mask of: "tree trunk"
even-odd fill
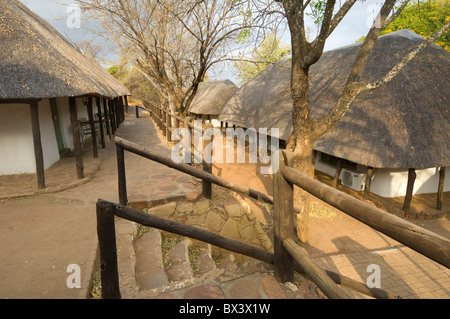
[[[314,134],[313,122],[310,116],[309,87],[309,66],[305,65],[302,59],[292,60],[291,84],[291,93],[293,100],[293,109],[292,113],[293,131],[287,142],[287,149],[293,151],[294,155],[293,162],[293,167],[310,177],[314,177],[313,145],[315,141]],[[309,194],[298,187],[294,187],[294,205],[298,205],[302,207],[301,213],[297,214],[297,235],[300,242],[305,243],[309,240],[310,236],[309,225],[309,213],[311,198]],[[297,44],[293,50],[301,51],[302,49]]]
[[[297,216],[297,236],[301,243],[306,243],[310,239],[309,220],[310,203],[312,202],[312,196],[307,192],[296,186],[294,189],[294,204],[298,205],[302,208],[301,211]],[[294,151],[293,167],[312,178],[314,174],[313,155],[313,144],[305,141],[297,141],[295,150]]]

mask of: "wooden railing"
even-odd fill
[[[293,240],[292,227],[294,223],[292,203],[294,198],[294,184],[302,189],[371,227],[450,269],[450,240],[375,207],[359,200],[352,196],[328,186],[292,168],[292,155],[285,151],[281,151],[279,160],[280,164],[278,171],[274,175],[274,226],[275,276],[279,281],[283,282],[292,280],[294,273],[294,263],[296,262],[302,266],[304,270],[324,292],[329,298],[348,298],[347,294],[333,281],[327,273],[315,265],[298,244]]]
[[[349,215],[450,269],[450,240],[388,213],[309,177],[292,168],[292,155],[285,151],[278,152],[279,166],[273,177],[273,197],[240,184],[232,182],[206,171],[187,164],[173,162],[171,158],[164,156],[132,142],[116,137],[115,141],[117,152],[119,196],[120,205],[99,199],[97,203],[97,225],[100,253],[102,298],[120,298],[114,218],[116,216],[130,220],[140,224],[164,230],[176,234],[193,238],[244,255],[273,264],[276,279],[282,283],[293,280],[294,271],[309,276],[329,298],[349,298],[344,286],[376,298],[399,298],[399,296],[378,288],[369,288],[365,284],[317,266],[296,242],[293,226],[295,213],[300,213],[300,208],[294,205],[293,195],[295,185]],[[128,207],[124,150],[128,151],[201,179],[204,183],[215,184],[267,203],[274,204],[274,252],[269,252],[238,241],[232,240],[198,228],[151,215]],[[155,108],[151,111],[157,113],[159,109]]]

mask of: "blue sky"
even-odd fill
[[[373,12],[383,3],[382,0],[368,0],[364,1],[358,1],[343,20],[327,40],[325,50],[330,50],[339,47],[355,43],[356,40],[367,33],[370,25],[367,20],[373,19]],[[67,27],[66,20],[69,15],[67,11],[68,5],[76,3],[72,0],[20,0],[32,10],[46,20],[61,33],[72,41],[80,41],[86,37],[86,32],[83,28],[79,29],[75,28],[71,29]],[[218,79],[229,76],[215,72],[210,77]],[[287,30],[282,41],[289,43],[289,33]],[[312,29],[314,32],[314,25]]]

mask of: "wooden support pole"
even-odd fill
[[[97,137],[95,126],[93,111],[92,104],[92,98],[90,95],[88,98],[87,111],[90,125],[92,142],[93,152],[93,156],[94,158],[98,158],[98,154]]]
[[[436,209],[441,210],[442,210],[442,206],[444,189],[445,175],[446,167],[441,167],[439,171],[439,179],[437,197],[437,202]]]
[[[339,182],[339,178],[342,168],[342,160],[343,159],[339,158],[337,160],[337,167],[335,175],[333,182],[333,186],[336,190],[338,188]]]
[[[406,193],[403,206],[403,210],[405,211],[409,211],[412,199],[413,194],[414,184],[416,177],[416,173],[414,168],[409,168],[408,172],[408,176],[407,187]]]
[[[69,97],[69,107],[70,117],[74,146],[74,150],[76,161],[77,179],[84,179],[84,167],[82,153],[82,149],[80,137],[80,131],[78,123],[77,107],[76,102],[76,97]]]
[[[104,203],[99,201],[96,206],[97,222],[97,233],[99,245],[100,259],[100,268],[102,292],[102,299],[120,299],[121,297],[119,285],[117,253],[114,216],[113,206]]]
[[[128,98],[129,97],[125,95],[124,97],[125,105],[125,109],[128,114],[129,109]]]
[[[127,197],[126,174],[125,169],[125,163],[124,150],[122,146],[118,145],[116,145],[117,160],[118,172],[118,186],[119,200],[120,204],[125,205],[128,203]]]
[[[103,119],[101,106],[100,99],[99,97],[96,97],[96,102],[98,114],[99,122],[99,129],[101,141],[102,148],[104,148],[106,147],[105,138],[105,134],[103,124]],[[105,120],[106,122],[106,119]]]
[[[119,102],[116,96],[113,101],[114,107],[114,117],[116,125],[116,129],[118,129],[120,126],[120,121],[119,106]]]
[[[106,98],[103,98],[103,108],[105,117],[106,125],[106,130],[108,135],[110,139],[112,138],[112,134],[110,124],[110,118],[107,103],[108,103]]]
[[[31,121],[33,140],[35,158],[38,188],[41,189],[45,188],[45,180],[44,159],[42,145],[39,119],[38,100],[30,102]]]
[[[170,141],[171,143],[171,120],[170,111],[169,107],[167,107],[166,112],[166,119],[165,125],[166,133],[166,137],[169,143]]]
[[[120,96],[118,99],[119,104],[119,108],[120,112],[121,124],[125,119],[125,106],[123,96]]]
[[[116,126],[115,114],[114,107],[114,101],[112,100],[108,100],[109,112],[110,121],[111,125],[112,134],[114,135],[117,127]]]
[[[368,167],[366,176],[364,192],[363,196],[365,200],[366,199],[369,197],[371,185],[372,178],[374,173],[374,169],[372,167]]]
[[[293,281],[294,273],[294,260],[288,250],[283,245],[283,241],[292,238],[294,234],[293,189],[293,184],[284,179],[284,178],[281,174],[281,168],[289,163],[287,156],[286,158],[287,153],[280,151],[279,154],[275,154],[274,156],[279,156],[279,168],[273,177],[274,207],[273,205],[274,213],[274,273],[275,277],[279,282],[284,283],[288,281]]]

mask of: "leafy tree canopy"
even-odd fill
[[[450,0],[432,0],[424,1],[415,0],[404,9],[400,15],[381,32],[381,34],[385,34],[402,29],[408,29],[425,38],[429,37],[438,30],[443,27],[444,24],[450,21]],[[439,45],[448,51],[450,51],[450,34],[447,30],[435,43]]]
[[[253,51],[249,58],[244,58],[241,60],[234,63],[233,68],[237,74],[239,79],[239,84],[242,85],[253,79],[256,75],[265,69],[268,65],[277,61],[284,57],[287,57],[291,55],[291,48],[287,45],[282,45],[280,38],[273,33],[268,35],[257,49]]]

